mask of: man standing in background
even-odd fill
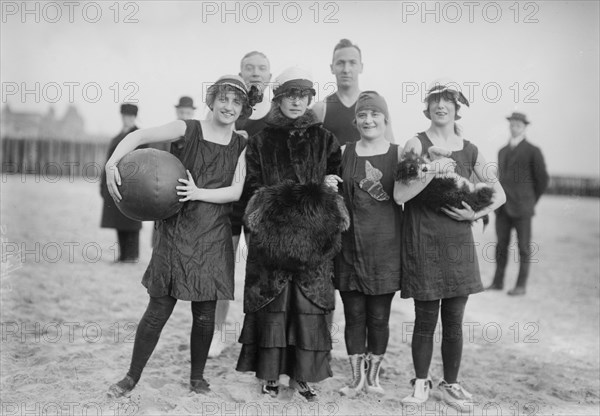
[[[334,48],[332,62],[330,66],[331,72],[336,77],[337,91],[314,105],[312,109],[323,123],[323,127],[333,133],[341,146],[349,142],[356,142],[361,138],[354,124],[355,108],[358,97],[361,92],[359,85],[359,76],[363,70],[362,54],[360,48],[347,39],[342,39]],[[389,123],[385,135],[388,141],[393,142],[393,136],[391,127]]]
[[[193,119],[196,107],[194,106],[193,99],[187,96],[183,96],[179,98],[179,103],[175,106],[176,112],[176,116],[177,120],[188,120]],[[170,152],[176,156],[178,156],[183,147],[183,138],[171,143],[165,150]]]
[[[493,283],[489,286],[487,290],[502,290],[506,265],[508,260],[508,250],[512,229],[516,228],[520,263],[516,286],[507,293],[512,296],[525,295],[531,259],[531,222],[535,206],[539,199],[546,189],[548,184],[548,176],[543,156],[540,149],[532,144],[526,139],[525,134],[529,121],[524,113],[514,112],[506,119],[510,122],[510,130],[511,136],[508,144],[499,151],[498,160],[499,180],[506,193],[507,202],[496,211],[496,229],[497,237],[496,258],[497,266]]]
[[[101,228],[113,228],[117,230],[118,243],[119,247],[119,257],[117,262],[124,263],[136,263],[139,258],[139,232],[142,226],[141,221],[131,219],[121,213],[116,204],[109,193],[106,182],[106,175],[102,173],[100,190],[103,200],[103,208],[101,222]],[[107,160],[111,156],[117,146],[129,133],[138,129],[136,125],[136,120],[138,112],[138,108],[135,104],[125,103],[121,105],[120,110],[122,121],[122,128],[120,133],[112,139],[108,149]]]

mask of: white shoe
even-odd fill
[[[344,387],[339,390],[340,394],[349,397],[353,397],[362,390],[365,384],[367,364],[365,354],[355,354],[349,356],[349,360],[351,368],[352,374],[352,380],[350,384]]]
[[[418,379],[416,378],[411,380],[411,385],[415,388],[412,394],[401,400],[402,404],[415,404],[419,405],[424,403],[428,400],[431,388],[432,388],[432,382],[430,378],[424,379]]]
[[[472,395],[468,392],[458,383],[454,383],[450,384],[442,379],[438,385],[438,388],[441,390],[444,402],[445,402],[449,405],[462,411],[468,411],[473,409],[474,403],[472,399]]]
[[[369,353],[367,357],[368,366],[367,373],[367,382],[365,388],[368,393],[373,393],[382,395],[386,392],[381,386],[379,382],[379,374],[381,369],[381,365],[385,355],[376,355]]]

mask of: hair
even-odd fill
[[[270,65],[270,63],[269,60],[265,54],[261,52],[257,51],[252,51],[247,53],[243,56],[243,57],[240,62],[240,69],[242,69],[244,60],[253,56],[257,55],[262,57],[268,61]]]
[[[362,61],[362,53],[358,45],[354,44],[349,40],[344,38],[339,41],[334,48],[333,53],[334,55],[337,50],[345,48],[353,47],[354,48],[358,51],[360,60]]]
[[[426,103],[427,107],[425,111],[428,113],[431,102],[438,101],[442,98],[447,101],[453,102],[455,106],[455,114],[459,114],[458,113],[461,107],[460,103],[458,102],[456,94],[455,94],[450,91],[446,90],[441,93],[435,94],[431,94],[427,99]],[[463,130],[461,126],[454,120],[454,131],[456,135],[461,136]]]

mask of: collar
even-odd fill
[[[516,137],[510,137],[509,142],[510,147],[514,148],[515,147],[519,144],[525,139],[525,135],[523,134],[520,135]]]

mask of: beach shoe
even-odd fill
[[[110,386],[107,394],[109,398],[119,398],[128,395],[135,387],[137,383],[133,379],[133,378],[128,375],[118,382]]]
[[[190,381],[190,391],[196,393],[201,394],[205,394],[210,392],[209,383],[203,378],[201,379],[193,380],[192,378]]]
[[[313,402],[317,401],[317,394],[306,382],[300,381],[290,378],[289,387],[295,389],[309,402]]]
[[[339,390],[340,394],[349,397],[353,397],[362,390],[365,384],[366,379],[366,375],[367,363],[366,358],[364,354],[355,354],[349,356],[349,360],[351,368],[352,374],[352,380],[350,384],[344,387]]]
[[[402,399],[402,404],[406,405],[410,404],[414,404],[419,405],[424,403],[428,400],[430,392],[432,388],[432,382],[430,378],[425,379],[421,379],[415,378],[410,382],[414,389],[412,394]]]
[[[385,393],[384,389],[380,386],[379,379],[382,361],[383,361],[384,355],[376,355],[369,353],[367,357],[368,367],[367,374],[367,378],[366,391],[369,393],[383,394]]]
[[[497,290],[503,290],[503,286],[502,285],[492,284],[485,288],[486,291]]]
[[[471,394],[464,389],[459,383],[454,383],[450,384],[442,379],[438,385],[438,388],[442,391],[443,401],[449,405],[459,410],[464,411],[468,411],[472,409],[474,405]]]
[[[521,287],[515,287],[515,288],[508,291],[507,294],[510,296],[520,296],[525,295],[526,291],[525,288]]]
[[[262,387],[262,394],[266,394],[273,398],[277,398],[279,391],[279,382],[276,380],[268,380]]]

